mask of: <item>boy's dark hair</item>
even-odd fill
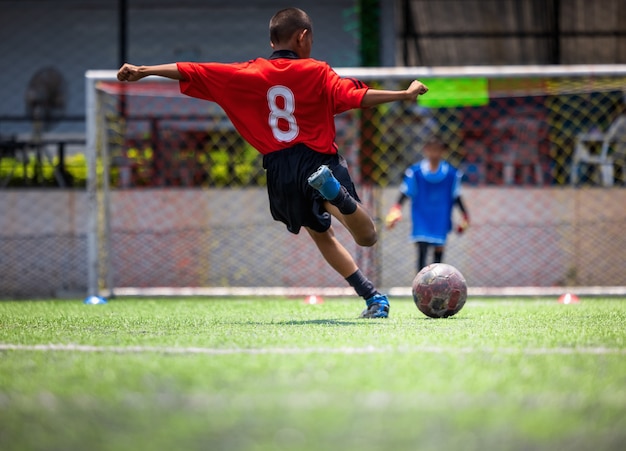
[[[423,147],[431,145],[443,148],[445,150],[449,149],[447,144],[441,137],[437,135],[433,135],[426,140]]]
[[[312,32],[312,23],[306,12],[298,8],[287,8],[277,12],[272,18],[269,25],[270,37],[270,41],[275,44],[286,42],[297,32],[305,29]]]

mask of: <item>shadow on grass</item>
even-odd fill
[[[228,321],[228,323],[236,325],[263,326],[303,326],[318,325],[341,326],[353,326],[367,323],[371,320],[363,319],[348,320],[332,319],[313,319],[309,320],[291,320],[275,321],[271,320],[265,321]]]
[[[340,319],[321,319],[302,320],[286,320],[276,321],[272,320],[264,321],[226,321],[229,323],[235,325],[260,326],[309,326],[313,325],[328,326],[348,326],[367,325],[375,326],[391,324],[392,320],[380,319],[374,319],[356,318],[352,320]],[[444,324],[452,322],[468,320],[469,318],[455,316],[446,318],[432,318],[425,316],[421,317],[417,316],[409,319],[421,322],[431,322]]]
[[[291,320],[276,322],[272,324],[281,325],[326,325],[349,326],[361,324],[369,321],[365,319],[355,320],[348,320],[326,319],[312,319],[310,320]]]

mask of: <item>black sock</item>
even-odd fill
[[[428,250],[428,243],[424,242],[417,242],[416,244],[418,256],[418,262],[417,266],[418,266],[417,270],[418,272],[423,268],[426,266],[426,262]]]
[[[338,195],[333,199],[328,201],[333,205],[337,207],[342,214],[346,215],[354,213],[357,209],[357,203],[355,199],[350,195],[344,186],[341,186]]]
[[[443,259],[443,250],[435,250],[434,253],[434,263],[441,263]]]
[[[351,275],[346,278],[346,280],[355,290],[357,294],[366,300],[379,293],[375,288],[373,283],[368,279],[364,276],[360,269],[357,269],[357,271]]]

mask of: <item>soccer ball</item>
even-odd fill
[[[459,312],[466,302],[467,294],[467,287],[465,279],[458,269],[450,265],[442,263],[436,263],[425,267],[417,273],[413,281],[412,286],[412,293],[415,304],[420,311],[431,318],[444,318],[454,315]]]

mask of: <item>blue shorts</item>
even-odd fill
[[[331,216],[324,207],[325,200],[320,193],[308,184],[307,179],[312,174],[322,165],[327,165],[341,184],[345,187],[355,200],[360,201],[349,173],[345,159],[337,154],[323,154],[315,151],[302,144],[267,154],[263,158],[263,166],[267,172],[267,187],[271,214],[274,219],[284,223],[290,232],[297,234],[303,226],[318,232],[325,232],[331,226]]]

